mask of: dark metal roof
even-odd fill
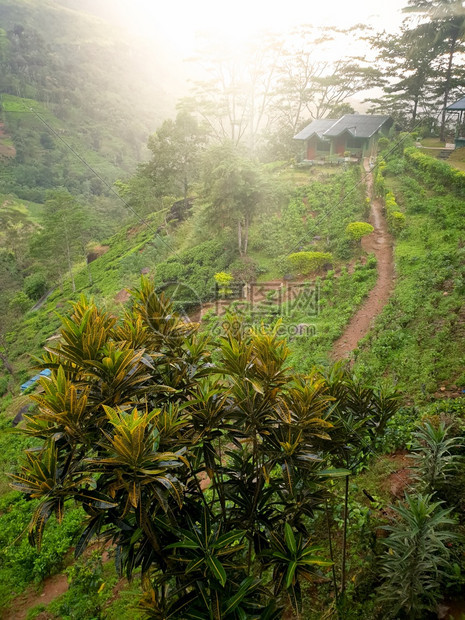
[[[312,136],[316,134],[322,140],[322,134],[338,121],[335,119],[327,119],[319,119],[315,120],[294,136],[294,139],[299,140],[306,140]]]
[[[345,115],[324,132],[324,137],[335,137],[346,131],[354,137],[363,138],[369,138],[377,132],[383,125],[389,121],[392,125],[392,120],[390,116],[372,115],[351,114],[349,115]]]
[[[446,107],[446,110],[455,111],[461,111],[465,110],[465,97],[464,97],[452,104]]]

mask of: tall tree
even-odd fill
[[[232,143],[228,142],[221,145],[212,147],[206,155],[202,175],[202,184],[201,191],[203,202],[203,212],[209,224],[220,227],[229,226],[236,227],[239,253],[242,257],[247,254],[248,246],[249,227],[260,206],[265,204],[271,197],[270,187],[259,165],[250,159],[246,159],[238,149]]]
[[[222,142],[229,139],[233,144],[245,144],[253,151],[261,134],[268,125],[270,120],[269,111],[275,83],[277,69],[283,46],[283,40],[266,34],[254,44],[245,48],[229,47],[219,43],[204,47],[195,59],[204,68],[205,78],[193,82],[192,96],[183,101],[183,106],[199,115],[205,122],[212,140]]]
[[[304,26],[293,33],[291,41],[284,51],[278,69],[278,76],[274,104],[278,122],[287,124],[295,134],[304,120],[324,118],[329,112],[355,94],[379,84],[380,76],[378,71],[359,57],[353,56],[336,59],[331,58],[327,43],[334,45],[335,41],[339,41],[342,49],[347,37],[354,37],[354,29],[345,30],[329,29],[317,30],[308,26]]]
[[[368,100],[373,103],[373,112],[388,112],[396,117],[406,128],[414,126],[419,115],[429,114],[433,112],[434,100],[432,93],[432,86],[436,72],[434,63],[437,52],[436,47],[429,24],[422,24],[413,29],[408,28],[404,22],[398,35],[382,32],[367,39],[377,52],[376,62],[383,68],[384,80],[384,97]]]
[[[68,271],[73,291],[76,290],[73,270],[73,266],[76,260],[85,258],[85,245],[92,227],[91,218],[87,217],[85,210],[68,191],[61,189],[49,193],[46,201],[41,223],[43,229],[32,241],[30,250],[44,262],[48,264],[49,269],[62,280],[65,272]]]
[[[463,78],[465,74],[465,69],[463,58],[465,47],[463,42],[465,37],[465,17],[462,0],[409,0],[408,6],[405,11],[427,19],[430,34],[435,48],[440,70],[437,79],[436,93],[442,102],[440,139],[445,140],[447,108],[451,94],[455,88],[463,84]]]
[[[200,126],[195,118],[185,111],[181,111],[174,121],[170,119],[165,121],[157,131],[149,138],[148,147],[152,154],[150,161],[140,167],[140,177],[149,179],[152,185],[152,191],[158,197],[169,196],[182,196],[186,202],[193,181],[197,178],[199,155],[205,143],[205,130]]]

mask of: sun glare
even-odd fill
[[[187,55],[192,53],[200,36],[224,40],[231,44],[241,45],[262,31],[285,32],[299,25],[349,27],[357,23],[372,25],[378,29],[393,29],[403,20],[399,9],[405,4],[404,0],[394,0],[388,4],[366,0],[357,0],[353,3],[348,3],[344,0],[334,0],[330,2],[294,0],[286,2],[266,2],[262,0],[237,0],[233,3],[222,0],[198,0],[194,2],[186,0],[159,3],[152,0],[119,0],[126,22],[132,24],[140,35],[150,37],[161,31],[166,38],[175,44],[178,50]]]

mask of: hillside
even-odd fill
[[[1,182],[0,191],[8,193],[17,190],[22,198],[43,198],[45,189],[62,185],[79,194],[97,194],[107,191],[98,180],[60,140],[64,140],[109,183],[133,169],[143,154],[148,135],[172,112],[180,88],[173,71],[169,70],[162,44],[148,46],[112,23],[51,1],[35,2],[2,0],[0,4],[0,99],[2,120],[4,124],[2,143],[14,147],[16,154],[5,152],[3,162],[6,168]],[[37,116],[31,115],[31,108],[51,126],[51,131]]]
[[[15,379],[1,402],[1,419],[5,430],[15,415],[24,416],[27,398],[17,394],[17,383],[31,376],[30,354],[40,355],[44,347],[56,348],[61,315],[68,313],[68,301],[77,301],[82,293],[115,316],[123,316],[129,296],[124,289],[140,287],[140,273],[153,277],[158,288],[175,294],[175,306],[198,320],[197,302],[202,304],[201,338],[217,338],[240,317],[247,326],[277,328],[286,337],[291,371],[313,376],[315,365],[328,369],[337,339],[343,341],[352,320],[375,289],[379,267],[377,262],[379,234],[386,235],[384,217],[394,244],[395,280],[386,284],[391,295],[364,339],[350,355],[356,375],[345,380],[362,390],[357,398],[366,399],[370,389],[356,382],[364,379],[366,386],[384,384],[385,395],[396,386],[399,403],[384,432],[362,458],[363,466],[354,466],[350,487],[348,572],[352,584],[347,603],[364,617],[374,618],[375,601],[362,593],[379,587],[379,572],[374,568],[383,552],[378,533],[396,514],[377,508],[400,497],[412,484],[412,471],[403,451],[412,445],[416,425],[447,416],[454,429],[461,428],[463,371],[462,340],[462,211],[464,175],[410,147],[402,154],[391,154],[392,144],[385,148],[373,173],[358,169],[324,166],[301,170],[281,163],[267,166],[262,172],[280,198],[255,215],[250,227],[248,257],[239,257],[234,230],[206,223],[201,189],[198,185],[197,206],[179,219],[166,217],[166,210],[149,213],[145,223],[132,221],[102,240],[96,259],[89,265],[77,262],[74,269],[75,292],[69,277],[36,308],[29,309],[8,336],[9,361],[14,365]],[[68,562],[66,552],[80,529],[81,509],[69,508],[60,528],[53,522],[47,527],[42,552],[30,548],[26,540],[14,543],[35,504],[26,505],[17,492],[4,495],[3,544],[16,550],[16,555],[5,555],[0,571],[4,585],[0,598],[6,609],[14,593],[20,619],[31,607],[59,618],[74,613],[88,614],[99,608],[106,618],[137,617],[134,604],[138,588],[119,580],[111,561],[102,565],[97,556],[85,557],[76,564],[70,589],[57,578],[46,579]],[[215,309],[232,303],[215,300],[215,273],[243,274],[251,270],[257,279],[255,303],[233,300],[229,315],[217,314]],[[290,272],[289,249],[331,256],[331,267],[319,268],[316,277]],[[6,490],[5,473],[16,467],[22,450],[36,440],[18,435],[12,442],[2,433],[0,445],[4,445],[0,479]],[[344,487],[336,480],[332,486],[331,506],[337,562],[341,562]],[[375,231],[354,244],[345,231],[350,222],[366,220],[373,208],[366,195],[370,177],[374,177]],[[24,218],[25,225],[34,227],[48,206],[9,199],[7,207]],[[321,585],[317,599],[303,598],[304,617],[318,619],[333,599],[330,589]],[[46,606],[28,585],[33,575],[21,558],[40,569]],[[282,306],[282,296],[294,286],[299,291],[290,305]],[[445,496],[454,505],[462,497],[454,485]],[[88,571],[96,585],[81,588],[82,571]],[[315,517],[315,527],[324,532],[323,513]],[[325,380],[338,382],[338,369]],[[443,591],[455,594],[455,581]],[[369,544],[363,537],[364,531],[371,531]],[[258,395],[264,389],[251,382]],[[320,291],[317,305],[313,293]]]

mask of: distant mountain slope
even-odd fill
[[[165,118],[173,113],[175,102],[180,90],[175,71],[169,64],[161,45],[157,44],[156,35],[152,48],[134,38],[114,24],[48,0],[38,2],[27,0],[0,0],[0,95],[25,98],[39,102],[39,109],[47,109],[61,124],[55,123],[54,130],[80,140],[88,151],[92,151],[115,167],[114,174],[107,170],[111,182],[117,175],[117,171],[131,170],[142,155],[148,137]],[[50,153],[56,140],[52,134],[50,138],[42,137],[42,151],[36,148],[38,127],[31,128],[24,111],[18,105],[16,110],[11,110],[11,99],[3,96],[3,121],[17,152],[16,160],[9,166],[22,166],[33,151],[36,164],[50,167]],[[36,179],[26,179],[26,186],[31,187],[55,185],[54,179],[38,184]],[[24,174],[19,174],[18,185],[25,186]],[[50,134],[49,130],[42,124],[41,133]],[[2,191],[15,191],[10,186]]]

